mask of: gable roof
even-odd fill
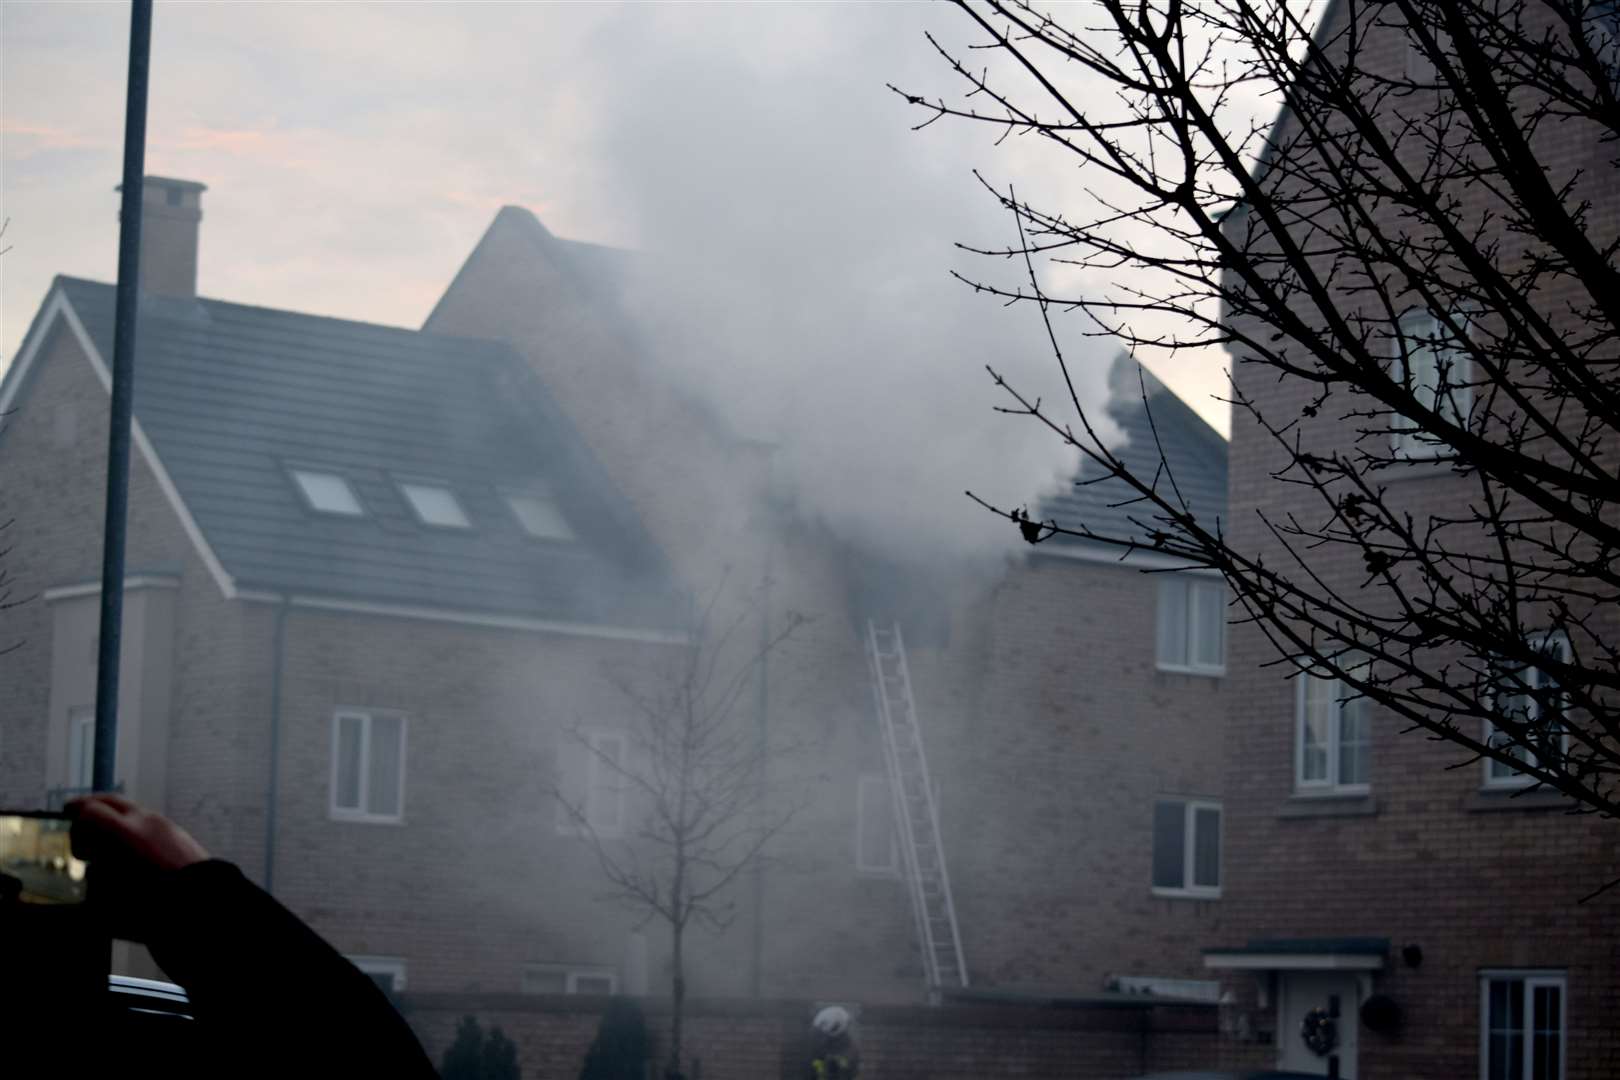
[[[1110,369],[1107,413],[1122,430],[1128,441],[1113,451],[1138,479],[1153,481],[1155,489],[1173,500],[1178,491],[1195,517],[1207,528],[1227,515],[1228,442],[1163,383],[1128,355],[1121,354]],[[1155,510],[1122,481],[1109,477],[1087,483],[1089,477],[1103,475],[1100,467],[1086,460],[1070,488],[1041,502],[1037,516],[1041,521],[1054,520],[1062,527],[1084,527],[1101,535],[1147,539],[1142,523],[1156,518]],[[1062,548],[1096,547],[1095,542],[1058,534],[1046,542]],[[1160,468],[1160,451],[1170,470]],[[1111,557],[1117,557],[1125,549],[1114,549]]]
[[[217,301],[147,299],[141,311],[134,413],[185,506],[238,590],[596,624],[675,627],[682,611],[661,552],[612,490],[575,430],[526,363],[508,345]],[[363,518],[342,518],[308,511],[287,470],[294,464],[344,475],[367,511]],[[112,356],[114,287],[61,276],[56,282],[101,357]],[[502,494],[549,489],[581,540],[571,544],[536,542],[523,532]],[[453,489],[475,527],[463,531],[419,524],[398,489],[398,479],[441,480]]]

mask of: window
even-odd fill
[[[1154,803],[1152,871],[1152,890],[1156,895],[1214,898],[1220,897],[1221,875],[1221,805],[1215,801],[1164,799]]]
[[[1562,722],[1565,709],[1564,698],[1553,675],[1538,667],[1504,667],[1495,676],[1497,688],[1493,704],[1503,717],[1525,726],[1525,738],[1516,740],[1507,731],[1500,731],[1487,719],[1483,738],[1490,746],[1505,748],[1512,758],[1533,766],[1542,760],[1555,761],[1567,752],[1569,735]],[[1521,787],[1536,783],[1533,777],[1502,761],[1485,759],[1485,786],[1490,787]],[[1562,634],[1546,634],[1535,640],[1535,650],[1553,662],[1570,663],[1569,641]]]
[[[358,969],[369,977],[386,995],[393,997],[404,991],[406,984],[406,964],[402,958],[392,957],[360,956],[347,957]]]
[[[346,479],[335,473],[294,468],[289,471],[309,509],[321,513],[353,517],[364,516],[365,512],[353,490]]]
[[[521,992],[529,994],[615,995],[618,991],[618,973],[611,968],[596,966],[575,966],[559,964],[529,965],[522,971]]]
[[[331,816],[344,820],[378,822],[401,822],[402,817],[405,752],[405,719],[401,714],[358,710],[340,710],[334,716],[332,753]]]
[[[1481,979],[1481,1080],[1562,1080],[1564,1075],[1566,978],[1562,972],[1485,972]]]
[[[423,482],[413,482],[399,481],[399,488],[419,520],[426,525],[448,528],[466,529],[471,527],[471,522],[454,494],[446,485]]]
[[[1162,670],[1219,675],[1225,672],[1224,641],[1226,591],[1224,582],[1180,575],[1160,577],[1158,586],[1157,639],[1157,667]]]
[[[575,539],[576,535],[550,495],[531,493],[508,493],[505,498],[515,517],[526,534],[537,539],[568,541]]]
[[[1470,364],[1464,347],[1434,315],[1425,311],[1408,313],[1398,321],[1399,338],[1391,372],[1413,396],[1419,405],[1433,410],[1452,423],[1460,425],[1466,421],[1471,409]],[[1393,450],[1400,457],[1419,458],[1444,456],[1449,452],[1446,442],[1420,428],[1414,419],[1396,415],[1391,417]]]
[[[95,711],[93,706],[84,705],[70,708],[68,717],[69,727],[69,744],[67,787],[87,791],[92,788],[93,780]]]
[[[863,873],[892,874],[898,871],[898,855],[891,786],[886,776],[879,774],[865,774],[858,778],[857,801],[856,868]]]
[[[617,836],[624,830],[625,808],[625,782],[626,740],[622,734],[603,731],[585,732],[582,737],[566,736],[559,763],[561,774],[558,779],[558,830],[569,835],[589,831],[602,836]]]
[[[1340,680],[1306,671],[1298,675],[1296,738],[1296,789],[1303,793],[1328,794],[1364,794],[1369,788],[1370,733],[1366,699]]]

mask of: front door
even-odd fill
[[[1352,1080],[1357,1076],[1358,988],[1355,976],[1338,973],[1314,972],[1281,972],[1279,976],[1278,1069]]]

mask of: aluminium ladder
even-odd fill
[[[903,641],[898,623],[886,629],[868,621],[867,646],[889,782],[893,798],[896,832],[917,928],[930,1000],[937,1005],[944,987],[967,987],[968,978],[941,838],[936,798],[919,729]]]

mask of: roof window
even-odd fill
[[[566,541],[574,540],[576,535],[554,500],[549,494],[534,492],[506,493],[505,499],[527,536],[539,539]]]
[[[308,507],[316,512],[351,517],[364,516],[365,512],[348,481],[339,474],[303,468],[293,468],[289,471]]]
[[[399,481],[399,488],[419,520],[426,525],[449,528],[466,529],[471,527],[470,520],[453,491],[443,484],[421,481]]]

